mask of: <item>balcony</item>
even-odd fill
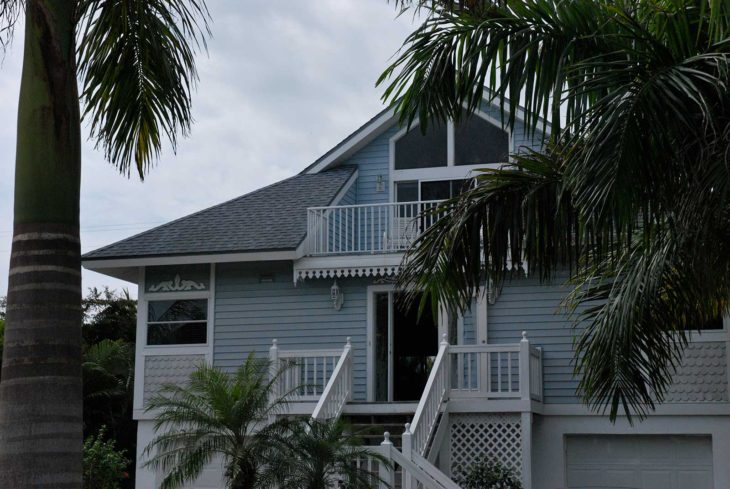
[[[434,215],[423,215],[422,213],[437,206],[441,201],[414,202],[316,207],[308,208],[308,230],[305,252],[306,256],[322,256],[364,254],[396,253],[405,251],[438,217]]]

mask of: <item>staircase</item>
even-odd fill
[[[542,404],[542,350],[530,345],[524,331],[519,344],[449,345],[444,336],[420,400],[413,413],[401,407],[395,413],[392,405],[380,413],[377,406],[361,406],[370,403],[353,402],[353,358],[351,341],[348,337],[344,349],[324,350],[279,351],[276,340],[271,343],[270,356],[274,372],[281,364],[294,366],[278,381],[277,394],[291,393],[292,403],[307,406],[317,403],[313,409],[288,414],[310,414],[314,420],[328,420],[344,418],[372,453],[377,453],[391,462],[395,470],[371,457],[365,457],[358,463],[377,473],[383,482],[379,487],[411,489],[461,489],[453,481],[436,467],[438,450],[448,435],[449,415],[454,403],[476,400],[500,403],[507,408],[505,412],[524,412],[533,410],[533,403]],[[527,456],[523,455],[523,481],[526,488],[531,487],[529,451]]]

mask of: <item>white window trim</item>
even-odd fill
[[[398,292],[394,284],[367,285],[366,300],[366,379],[366,398],[367,402],[375,402],[375,364],[374,360],[375,322],[374,305],[375,307],[375,294],[385,292],[391,293]],[[445,309],[440,307],[437,320],[438,342],[448,331],[448,318]],[[393,383],[392,378],[392,356],[389,355],[388,381],[389,385],[388,391],[388,397],[392,398],[393,395],[392,388]],[[392,322],[392,308],[389,308],[389,322]],[[389,335],[392,331],[392,325],[389,324]],[[389,338],[389,345],[392,345],[392,338]]]
[[[419,198],[420,196],[420,181],[426,181],[449,180],[467,178],[471,177],[474,171],[481,168],[498,168],[507,162],[470,165],[455,165],[455,138],[454,125],[452,121],[447,121],[447,161],[445,166],[427,168],[395,170],[395,143],[407,133],[420,126],[417,120],[411,127],[402,128],[389,139],[389,167],[390,201],[395,203],[395,183],[399,181],[419,181]],[[473,114],[496,126],[501,128],[501,122],[478,108]],[[513,132],[508,128],[504,128],[509,137],[508,148],[510,154],[514,153],[514,143]]]
[[[210,284],[207,291],[178,292],[174,293],[145,293],[145,267],[139,267],[138,296],[137,324],[136,328],[134,393],[133,408],[138,412],[144,409],[143,403],[145,362],[146,356],[176,355],[205,355],[205,362],[212,365],[213,359],[215,296],[215,264],[210,264]],[[147,324],[148,302],[152,300],[168,300],[189,299],[202,298],[207,299],[207,341],[203,344],[173,345],[147,345]]]

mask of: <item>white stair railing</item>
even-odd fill
[[[353,360],[351,338],[348,337],[343,351],[336,365],[312,414],[312,419],[316,420],[335,419],[339,417],[345,405],[352,398],[352,366]]]
[[[404,434],[404,451],[407,434],[408,440],[412,445],[408,448],[414,450],[419,456],[424,456],[431,437],[436,428],[450,389],[449,358],[449,344],[444,333],[436,359],[432,368],[422,396],[417,407],[412,421]]]
[[[398,487],[395,466],[400,466],[401,489],[413,489],[416,485],[423,489],[462,489],[458,485],[436,467],[423,457],[415,453],[407,454],[395,448],[389,438],[390,436],[387,431],[384,435],[384,440],[379,447],[373,447],[371,451],[378,453],[390,462],[389,466],[385,464],[379,464],[379,489]]]

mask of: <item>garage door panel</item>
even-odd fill
[[[601,487],[635,489],[712,489],[712,450],[710,437],[694,436],[623,436],[586,435],[568,437],[566,449],[567,460],[568,488],[582,488]]]

